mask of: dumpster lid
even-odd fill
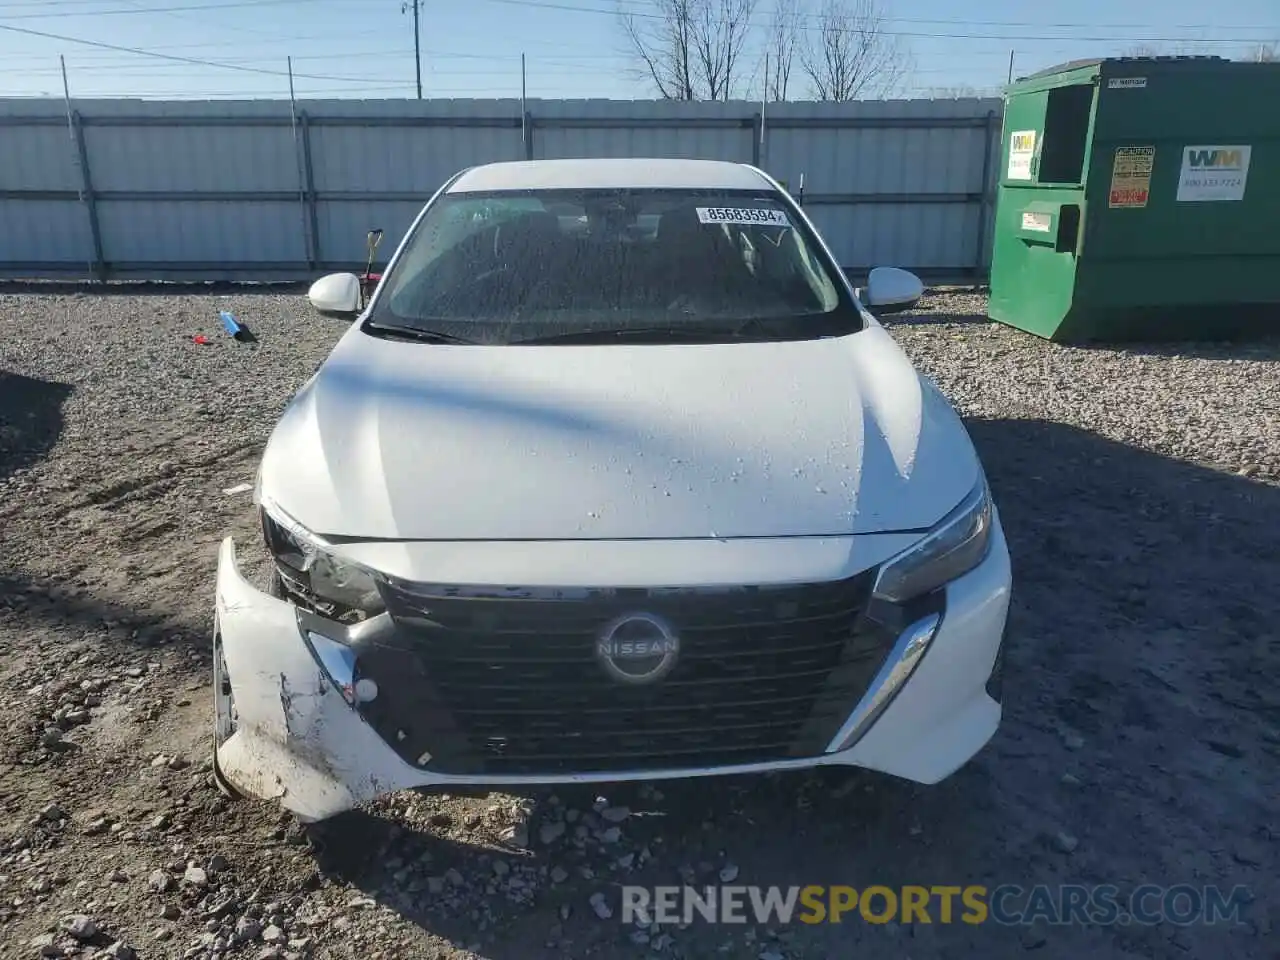
[[[1164,55],[1155,56],[1097,58],[1086,58],[1069,61],[1046,68],[1029,75],[1017,78],[1018,81],[1040,79],[1089,67],[1099,66],[1103,64],[1198,62],[1229,62],[1227,58],[1215,55]]]

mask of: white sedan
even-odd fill
[[[850,764],[929,784],[949,775],[985,745],[1000,723],[999,667],[1012,578],[1006,544],[981,466],[959,417],[872,315],[916,302],[923,290],[915,275],[882,267],[855,291],[803,210],[762,170],[727,162],[635,159],[504,162],[464,170],[430,199],[400,244],[367,305],[355,275],[329,275],[311,287],[314,307],[355,321],[277,424],[262,458],[255,499],[276,572],[264,591],[242,577],[230,538],[220,547],[215,619],[215,769],[222,789],[280,803],[306,822],[323,819],[392,790],[671,778]]]

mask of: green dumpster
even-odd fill
[[[1163,57],[1075,61],[1017,80],[1007,91],[994,230],[988,317],[1056,341],[1219,339],[1259,333],[1280,333],[1280,63],[1231,62],[1217,57]]]

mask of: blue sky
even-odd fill
[[[0,0],[0,96],[62,95],[58,55],[66,56],[72,96],[287,97],[286,56],[293,56],[297,96],[414,97],[412,17],[395,0]],[[1280,0],[1123,0],[880,0],[887,28],[909,49],[913,68],[903,92],[917,96],[963,88],[994,91],[1005,81],[1011,50],[1017,75],[1077,57],[1116,55],[1142,42],[1170,53],[1213,53],[1236,58],[1256,43],[1280,43]],[[527,55],[528,96],[644,98],[654,91],[634,75],[618,21],[618,9],[651,15],[654,0],[423,0],[422,31],[424,97],[519,96],[521,52]],[[763,34],[751,40],[741,94],[753,100],[760,96],[759,65]],[[217,66],[172,61],[83,45],[72,38],[224,64]],[[762,29],[769,21],[773,0],[757,0],[756,18]],[[59,35],[57,40],[3,28]],[[806,0],[814,11],[821,0]]]

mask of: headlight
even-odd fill
[[[384,605],[374,576],[368,569],[340,557],[329,544],[306,529],[273,504],[263,503],[261,517],[266,544],[288,589],[310,603],[322,615],[346,621],[357,620],[382,612]]]
[[[970,571],[985,558],[989,545],[992,516],[991,498],[985,478],[981,478],[972,491],[920,541],[907,550],[886,562],[879,573],[874,591],[876,596],[897,603],[902,603],[929,592]]]

